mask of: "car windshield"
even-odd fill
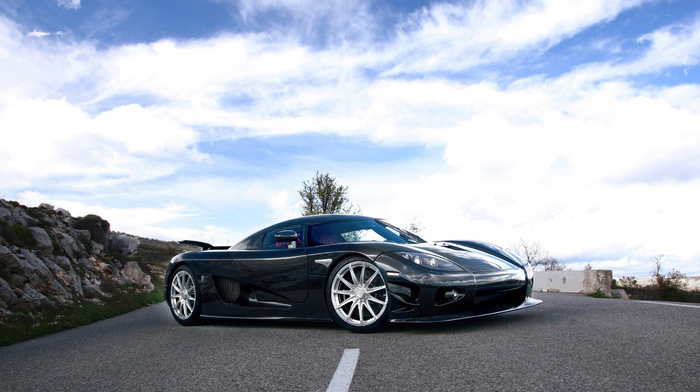
[[[327,223],[315,225],[309,227],[309,245],[313,246],[347,242],[390,242],[402,244],[411,243],[423,243],[425,241],[416,235],[391,225],[386,222],[367,219],[369,220],[354,220],[339,222]]]

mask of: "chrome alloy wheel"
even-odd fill
[[[378,268],[373,264],[366,261],[353,261],[343,266],[333,277],[331,288],[332,307],[339,318],[350,325],[359,327],[371,325],[381,320],[388,304],[386,284]]]
[[[194,280],[191,274],[187,271],[185,269],[178,271],[172,280],[170,288],[170,302],[173,312],[178,319],[186,320],[191,317],[196,305],[196,288]]]

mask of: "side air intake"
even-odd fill
[[[227,278],[214,276],[213,278],[216,289],[222,301],[228,304],[234,304],[239,299],[240,293],[240,283],[235,280]]]

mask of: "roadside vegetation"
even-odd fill
[[[600,289],[599,289],[595,292],[588,295],[595,298],[608,298],[608,296]]]
[[[612,289],[624,289],[630,299],[682,302],[700,303],[700,290],[689,290],[685,281],[686,275],[675,269],[663,274],[663,255],[652,256],[652,285],[641,285],[635,277],[623,277],[613,280],[612,285]]]
[[[67,308],[44,309],[46,310],[27,312],[16,316],[6,325],[0,326],[0,346],[3,346],[85,325],[132,311],[148,305],[163,301],[162,284],[151,292],[140,292],[132,287],[128,288],[118,288],[111,298],[104,300],[100,303],[85,301],[79,305]]]
[[[109,280],[104,280],[101,289],[110,297],[100,298],[98,302],[93,299],[84,299],[77,304],[69,307],[55,307],[40,309],[29,309],[22,312],[16,312],[10,317],[6,318],[0,326],[0,346],[7,345],[85,325],[133,311],[145,306],[163,301],[163,275],[168,262],[171,257],[181,252],[183,246],[178,244],[140,238],[141,244],[135,254],[128,256],[129,260],[137,261],[142,270],[149,275],[154,286],[154,290],[149,292],[142,291],[132,286],[125,286],[119,285]],[[104,256],[112,260],[126,261],[125,256],[110,252]]]

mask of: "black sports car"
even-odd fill
[[[200,317],[217,318],[296,319],[334,321],[345,328],[357,332],[373,331],[387,322],[435,322],[482,316],[525,308],[539,304],[540,300],[530,298],[533,281],[533,267],[508,250],[489,244],[470,241],[441,241],[428,243],[416,235],[391,225],[383,220],[357,215],[315,215],[288,220],[260,230],[231,247],[219,247],[196,241],[182,241],[187,244],[201,246],[203,250],[179,254],[171,260],[165,276],[165,297],[175,319],[182,325],[196,324]]]

